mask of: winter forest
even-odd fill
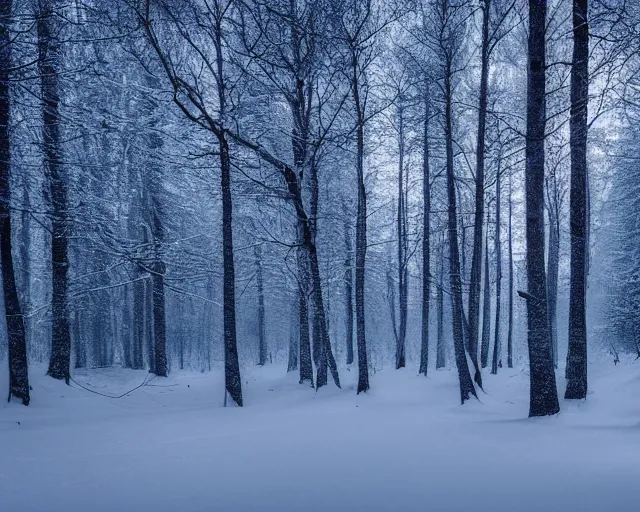
[[[432,510],[636,511],[640,440],[640,113],[640,0],[0,0],[0,250],[2,289],[0,305],[0,408],[0,511],[222,510]]]

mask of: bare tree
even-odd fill
[[[11,51],[12,47],[10,29],[12,18],[12,0],[0,3],[0,255],[2,271],[3,291],[7,330],[9,361],[9,401],[12,396],[22,401],[25,406],[30,404],[30,390],[28,376],[28,365],[24,319],[16,287],[12,248],[11,209],[11,136],[9,128],[10,122],[10,72],[12,65]]]
[[[589,49],[588,0],[573,0],[573,58],[571,72],[571,106],[570,129],[571,170],[570,205],[571,267],[569,329],[569,342],[567,364],[567,386],[565,399],[585,399],[587,394],[587,336],[586,313],[586,287],[588,268],[588,192],[587,163],[587,117],[589,78]]]
[[[70,334],[68,304],[68,239],[69,235],[67,195],[68,180],[62,160],[59,79],[61,63],[59,11],[62,5],[56,0],[39,0],[37,16],[38,48],[39,54],[38,67],[41,83],[43,126],[42,130],[43,149],[51,207],[51,259],[52,281],[52,346],[48,374],[56,379],[64,379],[68,385],[70,376],[71,340]]]
[[[527,301],[529,358],[530,366],[530,417],[552,415],[559,412],[559,407],[551,349],[551,344],[548,317],[545,259],[544,208],[545,133],[546,117],[545,94],[546,58],[545,44],[546,22],[546,2],[537,0],[529,0],[528,78],[527,97],[526,170],[526,250],[528,293],[520,292]]]

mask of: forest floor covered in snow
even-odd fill
[[[245,408],[222,408],[222,373],[175,372],[167,379],[154,378],[148,385],[121,399],[106,398],[44,377],[45,367],[32,367],[33,401],[28,408],[16,403],[0,405],[0,512],[64,512],[357,511],[638,511],[640,479],[640,361],[627,360],[616,367],[608,362],[590,366],[590,394],[586,402],[561,403],[562,412],[554,418],[528,419],[528,377],[525,369],[502,369],[498,376],[485,375],[485,389],[479,400],[460,406],[455,370],[432,371],[426,380],[412,369],[381,371],[372,376],[370,393],[355,396],[356,370],[342,370],[343,390],[331,386],[318,392],[297,384],[297,374],[284,375],[281,366],[245,367],[243,377]],[[147,373],[118,369],[77,370],[74,378],[86,387],[114,396],[141,384]],[[558,372],[558,387],[564,392],[563,371]],[[5,379],[2,374],[1,396],[6,397]]]

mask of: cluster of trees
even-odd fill
[[[638,112],[638,9],[619,1],[472,0],[16,0],[1,2],[0,23],[0,203],[2,269],[11,395],[29,404],[28,362],[48,361],[51,378],[70,380],[72,367],[121,365],[166,376],[172,367],[208,369],[217,361],[224,361],[226,400],[242,406],[242,363],[285,360],[303,383],[319,388],[332,381],[340,387],[339,367],[358,363],[358,393],[369,390],[369,372],[392,359],[397,370],[415,362],[420,374],[446,366],[451,345],[463,404],[483,386],[483,368],[498,373],[504,355],[512,368],[526,339],[531,382],[531,416],[555,414],[559,409],[555,371],[559,362],[558,308],[561,292],[568,289],[567,399],[587,397],[587,281],[594,252],[596,269],[615,265],[626,278],[609,285],[615,298],[599,309],[619,338],[638,342],[638,269],[628,263],[638,251],[632,235],[639,225],[636,191],[640,181],[633,153]],[[601,223],[600,211],[626,195],[614,224]],[[597,162],[601,171],[590,177],[589,162]],[[601,244],[616,248],[598,253]]]

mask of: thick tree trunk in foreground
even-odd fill
[[[68,313],[68,245],[69,229],[67,215],[67,179],[61,159],[59,91],[58,75],[60,66],[60,50],[55,27],[58,14],[56,0],[39,0],[39,8],[37,26],[39,55],[38,68],[41,79],[41,87],[43,122],[43,150],[52,211],[51,226],[52,314],[52,343],[48,375],[69,383],[70,373],[71,341]]]
[[[588,21],[588,0],[573,0],[573,28],[574,42],[571,78],[571,107],[570,130],[571,166],[570,208],[571,264],[569,328],[569,342],[567,364],[567,386],[565,399],[585,399],[587,394],[587,337],[586,314],[586,285],[588,269],[588,219],[587,210],[588,204],[587,155],[587,129],[589,40]]]
[[[220,154],[223,222],[222,226],[223,236],[223,311],[225,370],[225,386],[228,394],[238,406],[243,406],[242,390],[238,356],[236,330],[235,285],[235,272],[233,248],[232,219],[232,203],[229,148],[224,132],[218,136]]]
[[[365,122],[360,98],[358,74],[358,62],[354,55],[352,66],[352,91],[357,118],[356,133],[357,143],[356,166],[358,191],[357,196],[355,278],[356,333],[359,373],[357,393],[366,392],[369,388],[368,359],[366,345],[365,314],[365,269],[367,238],[366,231],[366,211],[366,193],[364,181],[364,128]]]
[[[11,21],[12,1],[0,2],[0,259],[2,270],[3,289],[8,339],[9,373],[9,401],[12,396],[22,401],[23,405],[29,405],[30,395],[25,326],[16,286],[13,262],[11,230],[11,212],[10,208],[11,188],[11,141],[9,132],[10,108],[9,74],[11,66],[11,39],[9,29]]]
[[[528,76],[527,105],[526,162],[525,172],[526,180],[526,252],[528,292],[525,296],[527,303],[529,360],[530,368],[530,417],[552,415],[559,412],[559,407],[552,355],[548,316],[545,264],[544,201],[544,185],[545,155],[544,150],[546,118],[546,88],[545,84],[546,68],[545,34],[546,26],[546,0],[529,0]]]

